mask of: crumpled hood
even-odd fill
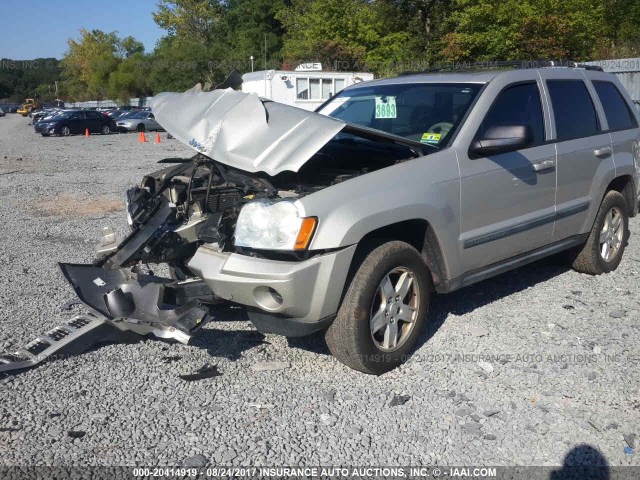
[[[229,89],[203,92],[197,87],[182,93],[161,93],[152,98],[151,107],[156,119],[166,131],[198,152],[224,164],[250,172],[264,171],[271,176],[286,170],[298,171],[317,151],[346,126],[344,122],[322,115],[286,105],[268,101],[262,102],[257,95],[239,92]]]

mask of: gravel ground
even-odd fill
[[[637,447],[640,430],[640,302],[640,221],[631,221],[632,239],[619,270],[598,278],[577,274],[551,261],[541,262],[434,300],[431,326],[422,338],[415,356],[403,367],[377,378],[349,370],[330,357],[321,336],[294,340],[257,333],[240,310],[224,308],[189,347],[150,339],[136,344],[106,345],[76,357],[51,362],[0,382],[0,465],[167,465],[212,463],[230,465],[539,465],[586,464],[598,462],[586,446],[597,449],[610,465],[640,465],[639,456],[624,447]],[[190,155],[190,150],[172,139],[159,144],[137,144],[137,134],[46,139],[34,133],[28,119],[10,114],[0,120],[0,259],[3,267],[0,294],[0,350],[11,350],[79,312],[61,307],[75,296],[58,271],[57,262],[89,262],[102,226],[124,231],[123,192],[165,156]],[[192,382],[179,378],[206,365],[217,365],[220,376]]]

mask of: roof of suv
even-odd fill
[[[373,86],[403,84],[428,83],[476,83],[483,84],[487,83],[504,71],[484,71],[480,72],[465,72],[443,73],[418,73],[383,79],[373,80],[356,84],[347,88],[354,89],[363,86]]]
[[[390,85],[424,83],[470,83],[485,84],[489,82],[499,75],[518,75],[518,72],[547,71],[554,69],[561,69],[566,71],[579,72],[587,72],[587,76],[593,71],[581,68],[563,67],[557,67],[528,68],[518,69],[473,70],[453,72],[417,72],[384,79],[373,80],[355,84],[346,88],[352,90],[359,88],[373,86]]]

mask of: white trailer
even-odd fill
[[[314,110],[329,98],[352,84],[373,79],[373,74],[361,72],[333,72],[321,71],[321,64],[312,64],[298,66],[295,71],[275,70],[264,70],[243,74],[242,92],[256,93],[260,96],[274,101],[290,105],[307,110]]]

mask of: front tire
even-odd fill
[[[393,369],[405,361],[413,349],[423,327],[428,310],[432,286],[430,274],[419,252],[407,243],[399,241],[390,241],[373,248],[366,256],[355,273],[342,302],[336,318],[325,334],[328,347],[336,358],[349,367],[365,373],[379,375]]]
[[[104,124],[101,128],[101,134],[104,135],[109,135],[111,132],[110,126],[106,124]]]
[[[578,272],[593,275],[598,275],[611,272],[619,266],[624,252],[629,234],[628,227],[628,207],[624,196],[616,191],[609,191],[604,197],[599,209],[592,229],[586,242],[575,258],[572,265],[573,269]]]
[[[137,127],[137,131],[140,132],[145,132],[146,130],[146,128],[144,124],[139,124]]]
[[[67,126],[63,126],[60,131],[61,135],[64,136],[69,136],[71,133],[71,131],[69,127]]]

